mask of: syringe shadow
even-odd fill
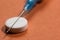
[[[37,4],[36,7],[32,8],[34,9],[32,10],[31,11],[26,17],[29,21],[30,20],[32,16],[38,12],[39,11],[43,9],[50,1],[51,0],[42,0],[41,3]]]

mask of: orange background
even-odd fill
[[[31,14],[27,15],[27,18],[29,22],[28,26],[28,30],[22,33],[16,34],[7,35],[5,38],[3,38],[5,34],[2,30],[1,32],[1,30],[4,25],[5,21],[9,18],[16,16],[19,14],[19,11],[20,13],[23,8],[24,4],[26,1],[27,0],[0,0],[0,40],[60,40],[60,0],[43,0],[42,3],[41,3],[35,6],[37,7],[33,8],[33,10],[29,13]]]

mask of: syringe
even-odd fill
[[[22,11],[18,16],[18,18],[13,24],[11,27],[12,28],[10,28],[5,32],[7,33],[11,30],[14,25],[19,19],[21,17],[26,16],[24,15],[29,13],[27,12],[30,12],[33,7],[35,7],[35,5],[39,2],[41,2],[41,0],[27,0],[27,1]]]

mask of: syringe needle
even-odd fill
[[[7,33],[11,30],[14,25],[19,19],[19,18],[23,16],[26,11],[24,9],[18,16],[17,20],[12,24],[12,26],[5,32]]]

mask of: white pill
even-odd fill
[[[11,32],[11,33],[19,33],[19,32],[22,32],[25,31],[27,29],[27,24],[28,24],[28,22],[27,19],[23,17],[20,17],[20,18],[19,17],[14,17],[9,19],[5,22],[5,25],[7,30],[12,27],[12,29],[9,32]],[[15,22],[19,18],[19,20],[16,23]],[[12,25],[14,26],[12,27]],[[15,24],[14,23],[15,23]],[[14,24],[14,25],[13,24]]]

